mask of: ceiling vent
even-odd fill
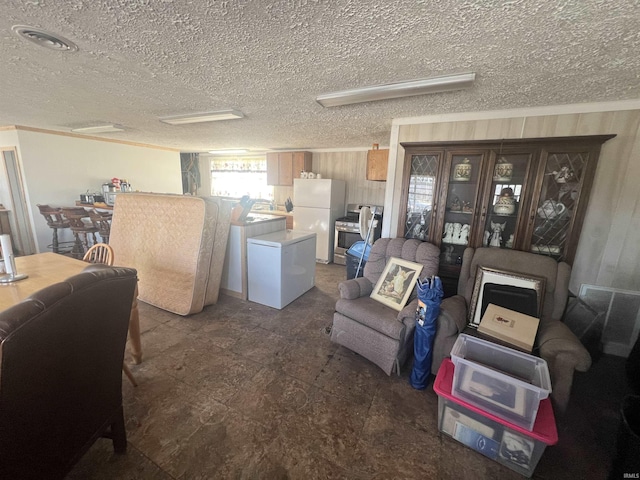
[[[11,28],[16,34],[36,44],[49,49],[60,51],[74,52],[78,50],[77,45],[71,41],[53,33],[33,27],[20,25],[16,25]]]

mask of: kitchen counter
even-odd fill
[[[221,287],[221,292],[244,300],[248,299],[247,252],[247,238],[258,236],[286,229],[286,219],[282,216],[257,213],[251,212],[245,221],[241,222],[237,221],[231,223],[223,269]]]
[[[260,213],[252,211],[247,217],[244,221],[232,221],[231,224],[237,226],[244,226],[253,225],[261,223],[270,222],[281,220],[282,217],[269,211],[269,213]]]
[[[293,229],[293,212],[287,212],[284,210],[251,210],[250,216],[255,214],[258,215],[264,215],[286,217],[286,228],[290,230]]]

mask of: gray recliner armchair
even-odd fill
[[[361,277],[344,281],[339,284],[340,299],[336,303],[331,336],[331,340],[361,355],[376,364],[389,375],[394,371],[399,374],[401,367],[412,351],[417,299],[413,299],[399,312],[371,298],[370,295],[391,256],[423,264],[420,278],[424,279],[438,274],[439,250],[435,245],[414,239],[394,238],[383,238],[377,240],[372,247]]]
[[[436,373],[443,359],[448,356],[457,336],[468,324],[467,313],[471,298],[478,266],[481,266],[546,278],[543,309],[533,351],[547,362],[552,382],[552,399],[556,413],[563,413],[567,407],[575,371],[587,371],[591,364],[591,356],[577,338],[561,320],[568,297],[568,288],[571,270],[567,263],[556,261],[549,257],[526,252],[494,248],[467,248],[464,253],[458,287],[457,295],[443,299],[434,346],[434,357],[431,372]]]

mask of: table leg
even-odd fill
[[[140,333],[138,305],[137,296],[138,298],[138,288],[136,284],[132,305],[129,323],[129,336],[131,353],[135,364],[140,364],[142,360],[142,351]]]

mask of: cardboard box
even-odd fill
[[[477,330],[481,333],[515,346],[527,352],[532,351],[540,319],[527,315],[502,307],[489,303]]]

